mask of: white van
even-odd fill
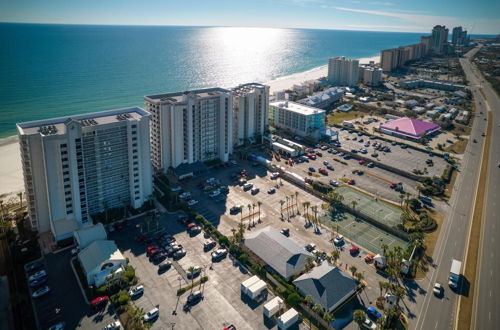
[[[243,188],[245,191],[250,189],[254,186],[253,185],[252,183],[247,183],[243,185]]]

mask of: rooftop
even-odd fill
[[[77,121],[83,126],[92,126],[101,125],[130,120],[137,120],[144,116],[148,116],[151,114],[140,107],[132,107],[126,108],[91,113],[40,120],[28,122],[18,123],[17,126],[19,134],[24,135],[41,134],[45,136],[48,135],[59,135],[66,134],[66,124],[72,121]]]
[[[434,123],[421,120],[417,119],[413,119],[405,117],[396,119],[383,124],[380,124],[380,128],[400,133],[401,134],[410,136],[415,137],[419,137],[424,135],[435,131],[440,130],[440,126]]]
[[[301,271],[307,262],[307,258],[312,255],[294,242],[280,233],[275,229],[269,226],[251,234],[248,234],[246,239],[244,241],[245,246],[248,248],[271,267],[284,278],[287,279]]]
[[[165,94],[148,95],[144,97],[147,101],[154,103],[168,104],[183,103],[187,102],[187,97],[191,95],[202,98],[206,98],[218,96],[224,94],[231,93],[231,91],[223,88],[215,87],[217,88],[200,89],[180,92],[164,93]]]
[[[114,241],[106,240],[98,240],[93,242],[79,253],[78,257],[86,274],[88,274],[104,262],[112,260],[126,260],[122,254],[117,247]]]
[[[235,97],[245,95],[249,93],[251,93],[255,91],[255,89],[262,89],[266,88],[266,85],[261,84],[257,83],[246,83],[248,84],[243,84],[238,86],[231,89],[232,92]]]
[[[293,102],[289,101],[274,101],[276,102],[271,102],[270,105],[304,115],[311,115],[320,113],[324,113],[325,111],[320,109]]]

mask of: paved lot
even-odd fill
[[[107,308],[99,311],[93,311],[85,302],[75,276],[70,265],[70,248],[58,253],[52,253],[45,255],[44,261],[48,275],[48,285],[51,289],[51,292],[45,296],[35,300],[34,304],[37,316],[41,329],[46,329],[57,322],[64,321],[67,329],[101,329],[114,320],[114,313],[108,304]]]
[[[247,271],[229,258],[212,264],[209,252],[203,251],[202,243],[206,240],[201,233],[191,238],[187,233],[184,226],[175,221],[176,216],[164,215],[161,221],[161,225],[166,228],[167,232],[175,235],[176,240],[186,249],[187,255],[174,263],[173,267],[163,273],[158,274],[156,265],[149,261],[145,252],[146,246],[138,243],[133,239],[138,233],[138,229],[132,228],[112,235],[121,250],[135,268],[141,284],[145,285],[145,294],[135,300],[135,304],[146,312],[158,305],[160,309],[160,316],[153,325],[152,329],[220,329],[233,323],[239,329],[265,329],[274,327],[272,323],[264,325],[262,311],[264,302],[259,305],[247,304],[241,299],[240,290],[240,283],[251,276]],[[189,292],[177,298],[176,292],[178,288],[189,284],[185,271],[191,266],[201,266],[204,272],[209,278],[208,282],[193,289],[202,291],[204,296],[203,300],[191,308],[189,312],[182,310]],[[269,293],[268,300],[273,297]]]
[[[371,140],[365,135],[360,137],[355,134],[351,134],[346,130],[342,131],[339,131],[339,140],[341,143],[343,149],[347,150],[363,148],[367,149],[368,153],[364,155],[369,157],[375,151],[378,155],[378,160],[391,166],[410,172],[416,169],[422,170],[427,169],[428,175],[433,176],[435,175],[440,176],[447,164],[445,160],[441,157],[431,156],[427,153],[409,148],[403,149],[398,145],[394,146],[387,142],[376,138]],[[372,144],[375,142],[379,142],[389,147],[392,150],[389,152],[384,152],[376,151]],[[428,159],[432,159],[434,163],[434,166],[427,166],[426,161]],[[363,145],[369,140],[371,146],[367,147]],[[359,138],[363,139],[363,142],[359,142]],[[356,141],[352,140],[356,137]]]
[[[284,167],[288,171],[295,173],[303,177],[308,177],[309,167],[314,167],[316,172],[312,175],[314,179],[326,184],[333,180],[340,181],[341,178],[354,179],[356,187],[364,190],[378,197],[396,202],[400,202],[400,193],[390,188],[390,183],[395,183],[402,182],[404,190],[413,195],[417,195],[418,193],[415,187],[419,184],[415,181],[377,167],[369,168],[367,166],[359,165],[359,160],[351,159],[345,160],[340,156],[321,151],[323,156],[307,162],[296,164],[292,166],[286,165],[283,161],[279,162],[274,161],[274,164]],[[319,174],[318,169],[327,167],[322,163],[326,161],[333,165],[334,170],[328,170],[328,175]],[[362,175],[353,174],[352,170],[361,170],[365,173]],[[347,166],[339,162],[339,161],[347,163]]]

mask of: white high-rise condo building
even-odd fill
[[[293,102],[289,101],[277,101],[270,103],[269,112],[270,112],[269,119],[270,124],[276,127],[288,130],[298,135],[305,136],[317,139],[325,132],[325,111],[320,109]]]
[[[368,65],[362,65],[360,68],[360,77],[364,84],[368,86],[377,86],[381,83],[382,77],[382,69],[380,68]]]
[[[256,138],[262,138],[268,126],[269,89],[269,86],[256,83],[249,83],[238,86],[232,89],[233,95],[233,142],[235,146],[241,145],[246,141],[255,142]]]
[[[332,84],[338,86],[354,86],[357,84],[359,76],[359,61],[354,59],[348,59],[344,57],[329,58],[328,69],[328,81]]]
[[[443,53],[444,49],[444,45],[447,43],[448,39],[448,30],[445,26],[437,25],[433,27],[431,38],[431,49],[434,53],[439,54]]]
[[[141,108],[125,108],[100,112],[21,123],[17,124],[25,186],[25,193],[32,228],[40,233],[51,232],[56,241],[71,237],[74,230],[93,224],[91,216],[112,208],[127,206],[138,208],[152,195],[152,172],[149,142],[149,124],[150,114]]]
[[[228,160],[233,148],[232,109],[233,105],[232,91],[220,88],[205,89],[145,96],[146,109],[152,114],[150,129],[151,143],[151,153],[153,168],[157,171],[166,171],[170,168],[175,168],[182,164],[190,164],[217,159],[224,161]]]

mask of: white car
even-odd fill
[[[190,206],[193,206],[197,204],[198,202],[197,200],[191,199],[193,200],[190,200],[186,203]]]
[[[367,318],[366,318],[364,322],[362,324],[364,328],[371,329],[376,329],[377,327],[377,326],[374,322]]]
[[[344,238],[343,235],[337,235],[334,239],[334,243],[335,245],[340,244],[344,242]]]
[[[42,296],[50,292],[50,288],[47,286],[45,286],[39,289],[34,292],[33,292],[32,296],[33,298],[37,298]]]
[[[218,259],[222,258],[227,255],[227,250],[225,249],[219,249],[215,251],[211,253],[211,255],[213,259]]]
[[[155,319],[159,314],[159,309],[157,308],[153,308],[153,309],[149,311],[145,314],[143,318],[144,322],[149,322]]]
[[[172,187],[171,190],[171,192],[178,192],[182,190],[182,187],[178,186],[174,187]]]
[[[121,324],[119,320],[117,320],[113,322],[104,327],[103,330],[120,330],[121,328]]]
[[[144,291],[144,286],[142,285],[140,285],[132,289],[130,289],[128,293],[130,297],[134,297],[139,295],[143,293]]]
[[[332,180],[330,180],[330,185],[335,186],[333,187],[338,187],[340,185],[338,181]]]
[[[28,279],[30,282],[44,277],[47,276],[45,270],[40,270],[29,277]]]
[[[443,287],[440,283],[436,282],[434,285],[433,289],[433,293],[436,295],[440,295],[443,289]]]
[[[197,276],[201,273],[201,267],[199,266],[194,266],[192,271],[188,272],[187,271],[187,276],[189,279],[193,278]]]
[[[179,198],[184,199],[188,198],[190,197],[190,193],[189,192],[186,192],[182,193],[179,197]]]
[[[220,191],[219,190],[215,190],[209,193],[209,197],[213,197],[212,198],[217,196],[220,195]]]

